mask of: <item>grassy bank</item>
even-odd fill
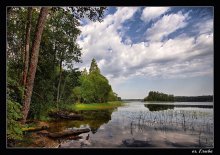
[[[120,101],[111,101],[113,102],[101,103],[83,103],[67,104],[59,104],[59,110],[63,110],[72,111],[89,110],[99,110],[112,109],[123,105],[124,103]],[[45,108],[43,112],[41,112],[41,113],[37,120],[44,121],[49,121],[51,119],[48,115],[49,112],[53,111],[53,112],[58,110],[56,107],[57,106],[49,106]]]
[[[123,104],[123,102],[119,101],[112,101],[114,102],[100,103],[92,103],[88,104],[82,103],[78,103],[70,105],[69,104],[66,108],[68,109],[66,110],[72,110],[76,111],[83,110],[99,110],[110,109],[115,108],[119,106],[122,106]]]

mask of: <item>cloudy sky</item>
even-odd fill
[[[188,96],[213,94],[213,59],[214,55],[213,46],[213,7],[108,7],[104,17],[103,22],[92,22],[85,19],[81,21],[81,26],[79,27],[82,32],[77,41],[82,48],[82,63],[74,65],[80,69],[89,68],[92,58],[96,59],[102,74],[107,77],[114,91],[122,98],[144,98],[150,90],[158,91],[170,94],[179,95],[190,95]]]

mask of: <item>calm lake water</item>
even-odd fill
[[[164,103],[160,102],[156,103],[144,102],[128,102],[123,106],[110,110],[88,111],[83,111],[79,112],[86,118],[82,121],[62,121],[50,122],[50,132],[61,131],[65,129],[81,128],[88,127],[92,130],[88,133],[80,134],[80,138],[76,140],[61,140],[60,148],[89,147],[101,148],[130,147],[158,147],[162,148],[183,147],[189,148],[194,147],[214,147],[214,143],[213,104],[212,102],[186,102]]]

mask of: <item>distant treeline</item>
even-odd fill
[[[162,93],[157,91],[150,91],[147,97],[144,98],[144,101],[161,101],[178,102],[211,102],[213,101],[213,97],[212,95],[196,96],[176,96],[169,94]]]
[[[122,99],[122,101],[127,101],[125,102],[130,101],[143,101],[143,99]]]
[[[204,96],[175,96],[174,99],[175,102],[212,102],[213,100],[213,96],[211,95],[208,95]]]

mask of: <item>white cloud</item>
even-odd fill
[[[202,34],[197,37],[184,35],[169,39],[163,42],[160,42],[163,37],[166,36],[180,28],[182,28],[187,25],[186,19],[188,18],[188,14],[183,14],[180,12],[176,14],[173,13],[168,15],[164,15],[162,18],[155,22],[151,28],[146,31],[151,41],[147,42],[140,42],[131,45],[131,41],[128,36],[124,44],[122,41],[122,36],[117,30],[123,28],[122,25],[126,20],[131,19],[138,8],[130,7],[128,8],[124,7],[122,8],[118,8],[114,15],[107,15],[102,23],[97,22],[93,23],[92,22],[87,25],[80,27],[82,31],[81,38],[83,39],[78,39],[78,42],[83,49],[83,54],[82,58],[83,62],[83,67],[89,68],[92,58],[96,59],[100,68],[102,73],[109,78],[110,82],[119,83],[133,76],[157,77],[170,78],[183,78],[188,77],[212,75],[213,61],[213,33],[206,34]]]
[[[211,19],[207,20],[203,20],[200,22],[194,25],[195,31],[196,31],[200,34],[208,33],[212,33],[213,31],[213,20]]]
[[[144,8],[144,9],[141,16],[141,20],[145,22],[150,22],[150,21],[155,19],[161,15],[167,12],[170,8],[168,7],[148,7]]]
[[[187,24],[186,20],[188,16],[188,14],[183,14],[180,12],[176,13],[178,14],[173,14],[165,15],[159,20],[152,25],[152,27],[147,30],[146,35],[148,40],[155,41],[161,41],[163,38],[164,37],[168,36],[170,33],[174,32],[178,29],[185,27]]]

